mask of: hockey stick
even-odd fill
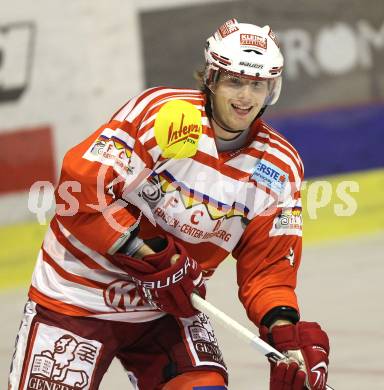
[[[275,362],[281,359],[285,358],[285,356],[246,328],[210,303],[193,292],[191,295],[191,302],[196,309],[202,312],[209,314],[211,318],[213,318],[230,331],[235,334],[260,352],[269,359]],[[335,390],[329,386],[326,385],[326,390]]]

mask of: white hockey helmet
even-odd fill
[[[210,37],[206,40],[205,54],[206,66],[204,74],[204,82],[208,87],[214,82],[219,71],[221,71],[238,76],[245,77],[257,80],[270,80],[270,94],[265,103],[267,105],[272,105],[278,100],[281,89],[281,75],[283,68],[283,57],[278,45],[277,38],[269,26],[260,27],[252,24],[238,23],[236,19],[231,19],[226,22]]]

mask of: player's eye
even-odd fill
[[[233,76],[229,76],[226,78],[226,82],[230,85],[237,86],[241,85],[241,80],[238,78]]]
[[[264,83],[261,81],[256,81],[252,82],[252,85],[254,89],[262,89],[264,87]]]

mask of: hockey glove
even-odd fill
[[[316,322],[299,322],[295,325],[291,324],[278,326],[273,327],[271,333],[268,332],[268,328],[263,325],[260,329],[260,335],[262,339],[284,354],[287,358],[276,363],[271,362],[270,390],[301,390],[305,389],[316,390],[324,390],[326,386],[328,370],[329,341],[327,335]]]
[[[137,259],[122,253],[117,253],[113,256],[113,260],[132,277],[140,296],[154,307],[177,317],[189,317],[198,313],[198,312],[192,305],[190,298],[191,293],[195,292],[204,298],[206,291],[201,268],[197,262],[188,256],[184,247],[180,244],[175,242],[171,236],[167,236],[168,245],[165,249],[155,254],[146,256],[141,259]],[[178,254],[178,260],[173,264],[171,264],[171,258]]]

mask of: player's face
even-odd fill
[[[213,101],[214,118],[219,126],[221,125],[234,131],[239,131],[247,129],[253,121],[263,106],[268,94],[268,81],[253,80],[226,74],[221,74],[218,80],[214,85],[212,97]]]

